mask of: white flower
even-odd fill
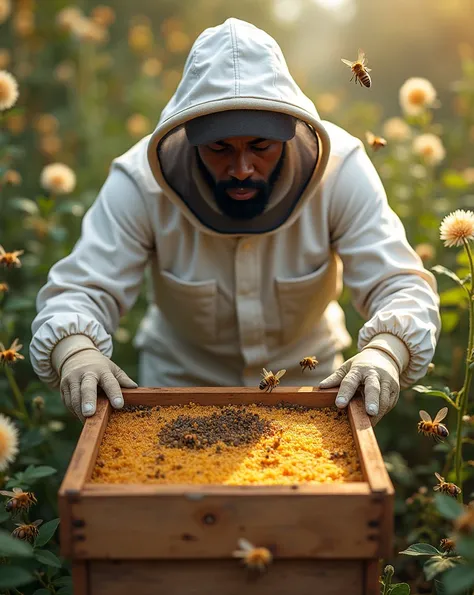
[[[76,185],[76,176],[73,170],[64,164],[58,163],[53,163],[45,167],[41,173],[40,180],[41,186],[53,194],[68,194],[72,192]]]
[[[474,212],[472,211],[456,210],[456,211],[445,217],[440,226],[440,237],[446,247],[453,247],[462,246],[465,241],[470,241],[474,239]]]
[[[414,153],[421,156],[427,164],[436,165],[440,163],[444,158],[446,154],[446,151],[440,138],[432,133],[427,133],[418,136],[414,139],[412,147]]]
[[[383,135],[389,140],[399,141],[403,141],[409,139],[412,134],[410,126],[402,119],[397,117],[388,119],[383,126]]]
[[[8,71],[0,70],[0,112],[11,108],[16,102],[19,96],[18,84],[15,78]]]
[[[436,91],[431,82],[424,78],[416,77],[412,77],[405,81],[399,91],[399,99],[402,110],[409,115],[420,115],[426,108],[437,107],[438,105],[436,95]]]
[[[11,0],[0,0],[0,24],[4,23],[7,20],[11,13]]]
[[[60,28],[67,31],[71,31],[75,24],[83,18],[83,13],[81,9],[75,6],[66,7],[57,13],[56,18],[56,22],[59,27]]]
[[[18,447],[18,430],[11,420],[2,414],[0,414],[0,471],[5,470],[9,464],[13,462],[19,450]]]

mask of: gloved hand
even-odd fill
[[[371,416],[372,425],[376,425],[384,415],[392,409],[398,401],[400,389],[399,378],[409,361],[409,353],[404,343],[395,336],[383,334],[369,344],[359,353],[345,362],[339,369],[324,380],[319,384],[320,388],[331,388],[340,385],[336,401],[336,405],[341,408],[346,407],[360,385],[364,386],[366,412]]]
[[[114,408],[121,408],[124,404],[121,387],[134,388],[138,386],[133,380],[110,359],[102,354],[88,337],[84,335],[71,335],[60,341],[55,347],[52,353],[52,363],[60,378],[60,391],[63,402],[84,424],[86,416],[95,415],[97,399],[97,385],[101,386]]]

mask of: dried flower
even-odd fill
[[[404,141],[409,139],[412,135],[411,128],[403,119],[396,117],[388,119],[383,126],[383,133],[385,137],[389,140],[400,141]]]
[[[26,9],[19,9],[15,14],[13,20],[13,29],[17,35],[24,38],[30,36],[34,32],[35,28],[35,16],[32,10]]]
[[[402,110],[408,115],[420,115],[425,109],[438,106],[436,95],[436,91],[431,82],[424,78],[416,77],[412,77],[405,81],[399,91],[399,99]]]
[[[33,398],[32,402],[36,409],[40,410],[44,409],[44,404],[45,402],[43,397],[41,396],[37,396]]]
[[[19,359],[24,359],[24,356],[19,353],[19,351],[23,346],[18,343],[18,338],[16,338],[8,349],[0,342],[0,364],[8,364],[15,363]]]
[[[437,165],[444,159],[446,152],[441,140],[439,137],[431,133],[427,133],[418,136],[414,139],[412,147],[414,153],[421,156],[425,161],[427,163],[431,165]]]
[[[76,176],[73,170],[65,164],[59,163],[54,163],[46,166],[41,173],[40,179],[40,183],[42,187],[53,194],[68,194],[72,192],[76,185]]]
[[[15,170],[7,170],[4,174],[2,180],[4,184],[13,186],[17,186],[21,184],[22,180],[21,175]]]
[[[108,41],[109,35],[107,29],[90,19],[84,17],[74,22],[72,26],[71,31],[77,38],[83,41],[88,41],[100,44]]]
[[[39,148],[41,153],[49,157],[52,157],[56,155],[60,152],[62,147],[62,143],[61,139],[57,136],[48,134],[49,135],[42,136],[39,141]]]
[[[92,20],[103,27],[107,27],[114,23],[116,18],[115,11],[109,6],[102,5],[98,5],[92,10],[91,15]]]
[[[456,210],[456,211],[445,217],[440,226],[440,239],[444,241],[445,247],[455,247],[462,246],[465,241],[469,241],[474,239],[474,212],[472,211]]]
[[[1,282],[0,285],[0,294],[5,293],[9,291],[9,287],[7,283],[3,282]]]
[[[59,126],[59,122],[57,118],[53,114],[44,113],[36,116],[33,122],[33,126],[38,133],[43,134],[52,134],[58,131]]]
[[[9,464],[13,462],[19,450],[18,445],[18,430],[11,420],[2,414],[0,414],[0,471],[5,470]]]
[[[17,267],[17,268],[21,267],[21,263],[18,257],[24,253],[24,250],[17,251],[11,252],[6,252],[0,244],[0,264],[3,264],[7,268]]]
[[[0,48],[0,69],[4,69],[8,67],[11,61],[11,54],[9,50],[5,48]]]
[[[126,124],[128,132],[132,136],[137,137],[141,137],[145,135],[150,132],[151,124],[148,118],[141,114],[134,114],[129,117]]]
[[[9,109],[15,105],[19,96],[18,84],[15,78],[8,72],[4,70],[0,70],[0,111],[3,111]]]
[[[0,24],[4,23],[7,20],[11,13],[11,0],[0,0]]]
[[[147,58],[143,63],[141,67],[141,71],[143,75],[152,78],[157,76],[161,73],[163,66],[161,61],[157,58]]]
[[[240,538],[238,541],[238,547],[241,548],[233,552],[233,557],[241,558],[249,570],[258,570],[261,572],[265,571],[268,566],[272,561],[272,554],[267,548],[261,547],[256,547],[244,538]]]
[[[78,7],[74,6],[70,6],[63,9],[56,15],[56,22],[60,29],[67,31],[71,31],[74,26],[79,20],[83,18],[83,12]]]
[[[425,243],[421,243],[423,244],[418,244],[415,248],[416,252],[423,262],[429,261],[433,259],[435,255],[435,248],[431,244]]]
[[[152,49],[154,42],[153,34],[151,28],[146,24],[137,24],[130,28],[128,36],[128,43],[131,49],[136,52],[139,53],[148,51]]]

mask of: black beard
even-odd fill
[[[284,143],[281,156],[278,162],[270,176],[268,182],[262,181],[244,180],[232,179],[216,183],[201,159],[198,151],[196,148],[197,163],[200,171],[213,192],[216,203],[220,210],[226,215],[235,219],[251,219],[258,216],[263,213],[269,201],[273,189],[281,173],[285,152],[286,146]],[[256,196],[243,201],[239,201],[231,198],[227,193],[227,190],[239,188],[252,189],[257,190]]]

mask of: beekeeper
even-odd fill
[[[178,89],[164,109],[154,132],[115,160],[99,196],[84,217],[80,239],[71,253],[51,268],[46,285],[39,291],[29,354],[36,374],[50,387],[60,387],[62,400],[81,420],[95,413],[98,384],[102,387],[115,408],[124,406],[120,387],[132,388],[138,386],[112,360],[112,338],[121,318],[132,308],[146,279],[149,305],[133,344],[139,351],[139,383],[143,386],[257,386],[263,369],[286,369],[285,386],[314,385],[340,387],[336,404],[344,407],[360,384],[365,387],[366,408],[375,423],[396,404],[400,390],[424,376],[433,356],[440,329],[439,304],[435,281],[408,243],[401,222],[388,205],[385,190],[360,140],[330,122],[321,121],[312,101],[304,95],[291,76],[279,45],[264,31],[232,17],[219,26],[206,29],[193,44]],[[358,354],[344,362],[341,352],[352,343],[338,299],[344,282],[349,289],[356,309],[367,320],[358,333]],[[320,361],[316,369],[302,374],[299,360],[314,355]]]

